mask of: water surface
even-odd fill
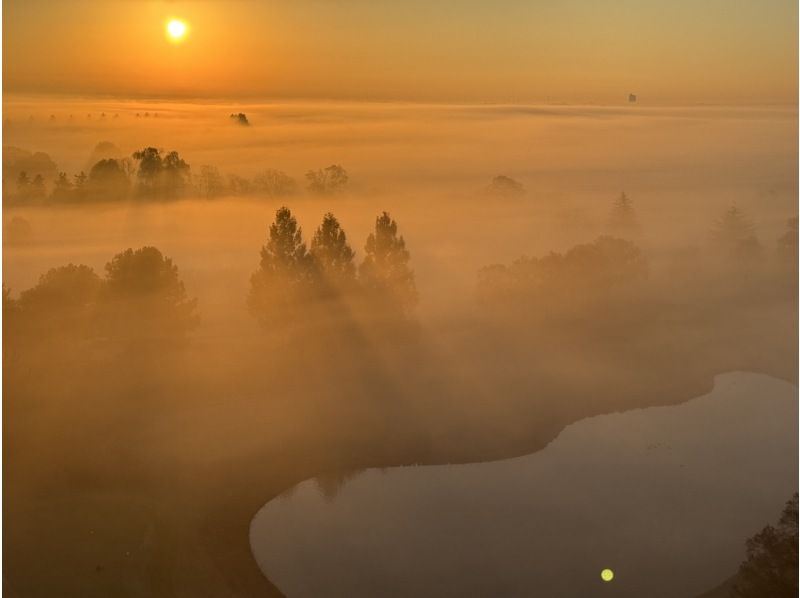
[[[797,488],[797,391],[794,386],[767,376],[745,373],[719,375],[712,392],[681,405],[651,408],[584,419],[568,427],[544,450],[523,457],[488,463],[371,469],[358,473],[333,492],[331,485],[309,479],[263,506],[251,524],[250,542],[259,567],[288,598],[332,596],[362,597],[423,596],[564,596],[687,597],[706,591],[734,573],[744,555],[744,539],[779,517],[783,504]],[[608,584],[599,578],[602,568],[612,568],[617,576]]]

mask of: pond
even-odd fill
[[[262,571],[287,597],[560,596],[691,597],[710,589],[734,573],[744,555],[745,539],[779,517],[784,503],[797,488],[797,388],[765,375],[737,372],[718,376],[711,393],[682,404],[593,417],[573,423],[542,451],[509,460],[459,465],[414,466],[363,470],[339,485],[308,479],[265,505],[251,522],[251,549]],[[610,582],[600,578],[604,568],[614,572]]]

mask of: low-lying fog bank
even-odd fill
[[[46,194],[30,202],[23,197],[4,208],[4,450],[7,559],[4,584],[19,595],[148,596],[278,595],[255,566],[247,542],[250,519],[266,501],[302,479],[346,470],[404,464],[479,461],[529,453],[547,445],[567,424],[590,415],[683,401],[710,390],[715,374],[733,370],[760,371],[797,383],[797,279],[796,158],[792,126],[797,110],[700,108],[648,110],[576,108],[308,105],[215,106],[66,104],[61,110],[17,99],[8,103],[4,145],[19,146],[28,165],[38,150],[69,174],[85,169],[99,140],[112,142],[123,158],[149,147],[177,150],[193,174],[202,163],[253,181],[265,167],[284,171],[299,184],[293,194],[196,197],[193,178],[178,197],[153,196],[152,189],[172,179],[169,168],[148,154],[157,176],[140,176],[143,158],[131,161],[130,194],[109,200],[60,202],[42,175]],[[320,192],[304,174],[333,164],[345,167],[348,181],[332,193]],[[230,121],[232,112],[247,112],[249,127]]]

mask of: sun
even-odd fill
[[[178,42],[183,40],[186,36],[188,29],[187,24],[183,21],[179,19],[172,19],[167,22],[166,31],[169,38],[173,41]]]

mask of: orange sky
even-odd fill
[[[621,102],[631,90],[652,103],[716,102],[731,103],[795,102],[797,97],[797,0],[703,0],[496,0],[490,3],[465,0],[382,2],[375,0],[273,0],[201,0],[168,2],[152,0],[8,0],[3,3],[3,66],[5,91],[161,97],[283,97],[422,100],[426,101],[516,101]],[[172,16],[186,19],[192,30],[181,45],[167,42],[163,25]]]

